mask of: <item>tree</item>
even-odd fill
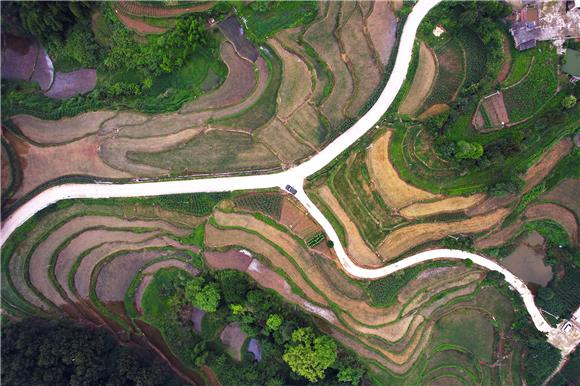
[[[337,347],[335,342],[329,336],[316,336],[310,327],[296,329],[292,335],[292,340],[293,344],[287,346],[284,354],[283,359],[290,367],[294,372],[306,378],[311,382],[316,382],[324,378],[325,374],[325,370],[335,362],[337,357]]]
[[[200,277],[194,277],[186,284],[185,291],[185,296],[192,304],[194,306],[206,312],[216,312],[221,296],[218,288],[215,283],[205,284],[204,286],[204,279]]]
[[[268,318],[266,322],[267,326],[270,330],[275,331],[279,329],[283,322],[283,317],[278,314],[271,314]]]
[[[561,103],[564,108],[569,109],[575,106],[575,105],[577,101],[576,97],[574,95],[571,95],[564,97]]]
[[[476,159],[480,158],[483,154],[483,148],[481,144],[477,143],[472,143],[462,140],[457,143],[457,149],[455,157],[458,159]]]
[[[333,248],[334,246],[334,242],[331,240],[327,240],[327,245],[329,248]]]
[[[350,383],[355,386],[359,384],[361,379],[364,374],[364,369],[360,368],[346,367],[339,370],[337,377],[340,382],[346,382]]]
[[[473,267],[474,263],[471,259],[470,260],[469,258],[464,260],[465,266],[469,268]]]

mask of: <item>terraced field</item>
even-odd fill
[[[459,345],[473,351],[476,359],[495,361],[494,343],[501,332],[490,324],[488,314],[498,316],[483,303],[479,291],[494,293],[498,304],[510,304],[491,288],[481,289],[484,272],[450,262],[429,263],[404,271],[395,279],[361,282],[350,279],[338,268],[331,251],[324,243],[309,248],[307,240],[322,230],[290,196],[274,192],[251,192],[211,198],[200,195],[192,197],[187,206],[173,206],[170,196],[162,201],[145,199],[79,200],[67,202],[48,208],[15,232],[2,248],[2,298],[4,311],[14,315],[61,314],[91,323],[107,325],[120,336],[128,334],[142,336],[164,353],[172,340],[154,339],[154,325],[164,331],[163,324],[149,317],[156,301],[150,296],[160,290],[150,287],[161,277],[177,269],[196,276],[200,271],[232,269],[247,273],[260,287],[272,289],[288,302],[317,317],[318,323],[336,339],[352,349],[373,369],[372,377],[404,377],[404,385],[433,376],[432,371],[423,370],[425,361],[438,361],[433,356],[451,341],[460,353]],[[465,313],[486,326],[488,332],[479,339],[485,342],[486,349],[475,350],[465,338],[446,335],[448,320],[463,319]],[[233,360],[239,357],[245,338],[238,342],[239,333],[221,332],[222,340],[228,347]],[[189,360],[180,357],[181,348],[171,346],[179,360],[199,373]],[[447,361],[470,368],[460,357],[445,355]],[[478,379],[495,376],[480,368],[474,375]],[[194,335],[202,329],[193,321]],[[200,225],[205,229],[198,237]]]
[[[95,178],[118,179],[196,175],[211,173],[241,173],[276,170],[289,167],[311,156],[348,127],[352,118],[357,118],[386,78],[386,70],[396,38],[397,20],[388,3],[320,3],[318,17],[309,24],[290,29],[277,30],[260,46],[258,58],[240,56],[235,45],[240,43],[237,37],[221,37],[220,56],[228,71],[227,77],[217,88],[181,105],[177,112],[155,115],[118,111],[95,111],[56,120],[45,120],[25,113],[7,117],[3,133],[3,145],[14,149],[22,177],[10,190],[13,199],[17,200],[57,179],[62,181],[72,177],[90,180]],[[144,24],[159,33],[171,27],[171,21],[186,13],[206,11],[213,3],[157,7],[131,2],[122,2],[114,6],[122,18],[135,29]]]

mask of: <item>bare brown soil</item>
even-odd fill
[[[354,86],[353,79],[346,64],[342,59],[339,44],[333,33],[337,25],[337,18],[340,14],[341,4],[347,4],[349,3],[329,2],[326,16],[318,21],[310,25],[304,35],[305,40],[311,45],[328,65],[334,76],[334,86],[331,93],[324,102],[322,106],[322,110],[332,125],[338,125],[344,118],[344,108],[348,103],[350,97],[354,91]]]
[[[356,7],[346,22],[339,30],[339,39],[350,70],[354,80],[354,92],[349,101],[348,107],[346,111],[348,116],[352,117],[356,117],[359,111],[367,101],[378,86],[381,80],[381,69],[377,66],[377,62],[374,57],[376,54],[369,45],[363,31],[363,16],[359,7]],[[384,40],[384,35],[380,37]]]
[[[95,133],[99,130],[100,124],[116,115],[115,111],[98,111],[94,112],[83,113],[73,117],[60,119],[55,121],[45,120],[29,115],[15,115],[10,118],[12,121],[25,136],[35,142],[46,144],[60,144],[79,139],[87,135]]]
[[[373,3],[372,11],[370,15],[366,20],[366,26],[374,47],[383,65],[387,65],[389,61],[396,37],[397,24],[397,20],[388,1],[378,1]],[[362,6],[362,2],[358,4]]]
[[[208,225],[206,228],[206,246],[216,248],[230,247],[236,245],[246,247],[251,251],[259,254],[271,261],[273,266],[282,270],[289,276],[298,287],[302,289],[306,296],[316,302],[322,304],[327,304],[323,297],[313,290],[306,282],[300,273],[292,263],[274,247],[259,237],[241,230],[234,229],[220,230]],[[285,252],[292,254],[291,250]],[[261,233],[269,235],[269,233]]]
[[[322,131],[317,113],[313,106],[309,104],[305,104],[294,113],[286,123],[286,127],[295,133],[307,143],[316,149],[319,149],[324,142],[326,137]]]
[[[106,244],[93,250],[83,258],[75,275],[75,284],[76,290],[81,299],[89,299],[89,294],[90,278],[95,267],[103,258],[117,253],[126,252],[137,251],[149,248],[162,248],[170,246],[177,248],[182,248],[183,246],[172,239],[165,237],[159,237],[139,243],[127,244],[129,243],[114,243]]]
[[[360,264],[367,266],[379,266],[383,264],[382,260],[379,257],[366,243],[360,234],[358,229],[354,223],[340,205],[328,186],[325,185],[320,187],[317,191],[320,196],[337,217],[345,229],[347,241],[347,249],[351,258]]]
[[[116,178],[129,178],[130,174],[116,170],[106,165],[99,156],[99,143],[95,137],[87,137],[69,144],[59,146],[39,147],[29,144],[7,132],[5,134],[8,141],[18,155],[23,174],[22,185],[13,198],[20,198],[38,186],[56,178],[67,175],[89,175]]]
[[[277,114],[284,122],[288,119],[292,113],[298,109],[303,104],[307,102],[312,94],[312,85],[310,72],[307,65],[303,62],[301,58],[288,51],[275,39],[269,39],[268,42],[280,57],[282,61],[284,75],[278,92],[277,105]]]
[[[60,287],[64,289],[68,297],[72,299],[73,295],[68,286],[68,274],[77,258],[84,252],[105,243],[123,242],[132,243],[142,242],[155,236],[156,232],[135,233],[130,231],[94,229],[96,230],[88,230],[82,233],[71,240],[65,248],[61,250],[57,257],[54,270],[57,281]]]
[[[580,192],[580,179],[576,178],[568,178],[559,183],[559,184],[548,192],[542,195],[540,199],[545,200],[554,201],[571,210],[580,218],[580,201],[578,198],[578,192]]]
[[[559,205],[548,203],[545,204],[538,204],[531,206],[526,210],[525,215],[528,220],[534,220],[547,219],[552,220],[562,225],[567,232],[570,239],[573,245],[578,245],[578,226],[575,214]]]
[[[543,155],[540,160],[529,169],[525,174],[523,178],[526,183],[522,193],[524,193],[528,191],[548,176],[551,171],[561,159],[569,153],[573,147],[573,141],[569,138],[564,138]]]
[[[437,64],[435,56],[431,50],[425,43],[421,43],[419,54],[419,63],[412,83],[408,93],[398,111],[403,114],[415,114],[422,105],[429,93],[435,80],[437,72]]]
[[[292,232],[304,239],[306,239],[317,233],[322,231],[322,229],[299,204],[289,197],[285,197],[282,202],[281,216],[279,222],[292,230]]]
[[[497,77],[497,81],[500,83],[506,79],[509,74],[511,67],[511,63],[512,61],[509,41],[508,37],[504,36],[503,43],[504,61],[501,69]]]
[[[401,208],[420,201],[429,200],[441,197],[417,188],[409,184],[400,178],[397,172],[391,163],[389,157],[389,145],[392,132],[389,130],[373,144],[367,155],[367,163],[371,177],[378,191],[389,206],[393,208]]]
[[[30,258],[29,269],[30,280],[33,286],[46,296],[49,300],[58,305],[64,304],[65,302],[53,286],[51,280],[49,280],[47,266],[48,266],[52,255],[60,245],[74,235],[86,228],[98,226],[108,226],[112,228],[153,225],[164,224],[160,221],[155,223],[141,222],[131,222],[113,217],[95,216],[86,216],[75,218],[53,232],[35,249]],[[94,242],[101,236],[105,236],[108,232],[100,231],[103,233],[91,232],[90,236]],[[76,243],[71,246],[78,247]]]
[[[523,224],[522,220],[518,220],[505,228],[493,233],[481,237],[477,239],[474,245],[476,249],[483,249],[495,247],[505,244],[509,240],[513,237]]]
[[[484,215],[474,217],[467,220],[452,222],[426,223],[416,224],[399,228],[392,232],[387,236],[378,250],[381,256],[385,259],[391,259],[420,244],[441,239],[447,235],[461,233],[461,234],[474,233],[489,229],[496,225],[509,213],[509,209],[504,208],[500,208],[492,212]]]
[[[207,379],[209,386],[221,386],[219,380],[211,368],[206,365],[202,365],[202,371],[203,371]]]
[[[428,216],[443,213],[448,213],[462,211],[480,202],[485,198],[485,194],[476,194],[466,197],[458,196],[460,197],[449,197],[438,201],[412,204],[400,210],[400,214],[405,217],[410,218],[414,218]]]
[[[449,105],[445,104],[435,104],[431,106],[420,115],[419,118],[421,120],[427,119],[427,118],[438,115],[449,110],[451,110],[450,109]]]
[[[149,24],[142,20],[129,16],[114,7],[115,13],[118,18],[127,28],[136,32],[140,34],[159,34],[164,33],[167,29]]]
[[[217,270],[230,269],[234,269],[242,272],[246,271],[253,258],[247,254],[234,249],[225,252],[209,251],[204,253],[204,258],[209,267]],[[214,236],[211,233],[209,237]],[[211,228],[212,232],[215,228]]]
[[[256,86],[257,78],[254,71],[255,67],[248,61],[240,57],[236,52],[232,44],[226,41],[222,43],[220,52],[221,58],[228,68],[228,75],[225,81],[218,89],[191,102],[186,103],[179,111],[183,113],[187,113],[209,109],[216,109],[240,103],[245,97],[249,96],[252,91]]]
[[[491,122],[492,128],[501,127],[505,124],[509,123],[509,118],[502,93],[499,92],[485,98],[482,102],[480,108],[484,108]],[[483,129],[485,127],[476,127],[479,129]]]

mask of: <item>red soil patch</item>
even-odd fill
[[[546,178],[559,161],[570,152],[573,146],[573,141],[569,138],[563,139],[545,153],[538,162],[531,167],[525,174],[523,178],[526,183],[523,193],[527,192],[536,185]]]
[[[307,238],[323,230],[310,216],[305,210],[300,208],[297,204],[294,203],[292,199],[286,197],[283,201],[282,206],[280,220],[279,222],[287,227],[302,238]]]
[[[511,67],[511,61],[512,61],[509,42],[509,38],[505,37],[504,35],[503,43],[504,61],[502,65],[502,67],[499,73],[498,72],[497,80],[499,83],[503,82],[507,77],[509,74]]]
[[[54,99],[65,99],[77,95],[85,94],[94,89],[97,81],[96,69],[82,69],[76,71],[65,73],[57,72],[53,83],[50,89],[44,94],[47,96]]]
[[[118,6],[124,13],[140,17],[173,17],[180,16],[186,13],[197,12],[202,12],[210,9],[214,6],[214,2],[205,2],[201,4],[192,5],[187,7],[165,7],[163,2],[159,2],[159,7],[146,4],[136,1],[119,1]]]
[[[253,65],[248,61],[241,58],[236,52],[233,46],[230,42],[224,42],[221,46],[220,54],[223,61],[228,68],[228,75],[225,81],[218,89],[195,100],[184,105],[180,111],[186,113],[208,109],[215,109],[239,103],[252,92],[256,85],[256,76]]]
[[[151,25],[143,21],[129,16],[124,13],[119,11],[119,9],[114,9],[117,7],[113,7],[115,13],[118,18],[127,28],[136,32],[140,34],[159,34],[163,33],[168,29]]]
[[[221,386],[221,385],[217,377],[211,368],[206,365],[202,365],[202,370],[206,376],[209,386]]]
[[[247,334],[241,330],[239,323],[235,322],[230,324],[224,328],[220,335],[220,339],[224,345],[228,346],[227,351],[232,357],[238,361],[241,361],[241,349],[247,337]]]
[[[208,266],[214,269],[218,270],[229,269],[233,269],[245,272],[249,265],[253,259],[251,256],[238,250],[230,250],[226,252],[219,252],[213,251],[204,253],[204,257]]]
[[[479,109],[485,109],[490,120],[491,124],[491,128],[500,128],[509,122],[509,119],[502,92],[498,92],[483,99]],[[476,126],[477,130],[486,129],[484,120],[482,115],[481,119],[483,120],[483,125]]]
[[[532,220],[547,219],[552,220],[562,225],[567,232],[573,245],[578,245],[578,226],[575,215],[570,211],[558,205],[549,203],[547,204],[539,204],[531,206],[526,210],[525,215],[528,220]]]

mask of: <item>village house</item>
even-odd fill
[[[538,41],[552,41],[557,47],[561,47],[564,41],[567,39],[580,37],[580,0],[570,1],[561,0],[551,1],[524,0],[522,8],[514,12],[512,16],[513,21],[510,30],[513,37],[515,46],[520,51],[535,47]]]

